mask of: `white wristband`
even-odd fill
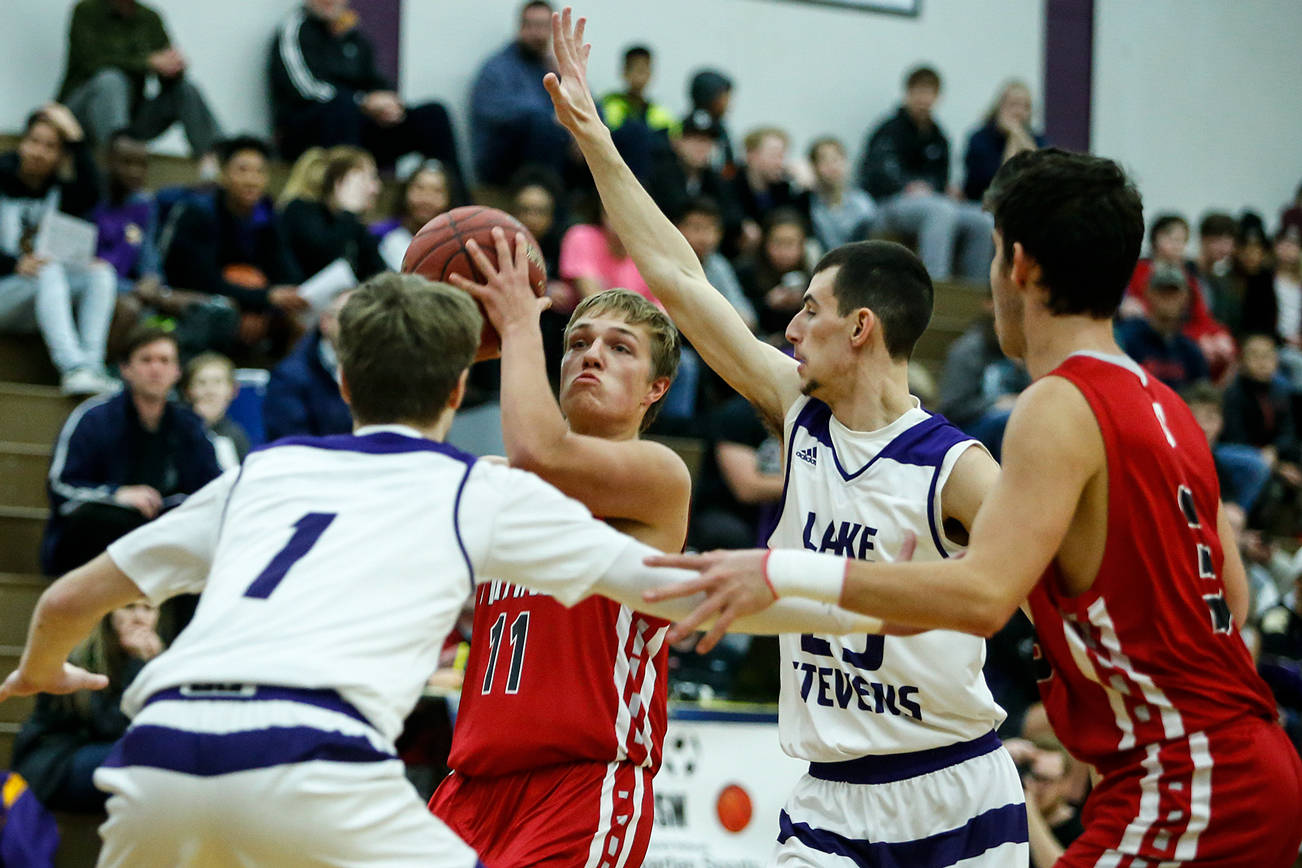
[[[849,561],[839,556],[802,550],[771,549],[765,559],[765,577],[776,597],[796,596],[835,604],[839,602]]]

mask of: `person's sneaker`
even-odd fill
[[[60,387],[63,394],[71,396],[82,395],[91,395],[114,391],[119,388],[119,383],[108,375],[90,368],[79,368],[62,375]]]

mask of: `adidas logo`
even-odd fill
[[[795,453],[797,457],[813,466],[817,466],[817,446],[812,446],[804,450],[799,450]]]

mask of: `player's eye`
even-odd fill
[[[613,346],[615,350],[626,354],[631,353],[631,349],[625,345],[621,344],[617,344]]]

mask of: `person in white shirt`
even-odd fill
[[[288,438],[258,451],[191,497],[183,506],[112,545],[107,553],[56,581],[39,600],[19,668],[0,686],[0,697],[103,688],[105,679],[65,663],[69,652],[105,613],[143,595],[156,604],[178,593],[201,593],[194,619],[172,648],[145,667],[122,700],[133,725],[95,776],[95,784],[110,794],[100,865],[139,868],[212,864],[396,866],[473,866],[477,856],[423,806],[405,779],[393,745],[468,594],[486,575],[548,593],[569,606],[593,592],[644,608],[640,591],[686,575],[642,565],[656,551],[593,519],[585,508],[531,474],[472,457],[441,442],[464,395],[467,369],[477,349],[482,320],[468,294],[409,275],[383,274],[360,288],[340,312],[340,387],[358,422],[353,434]],[[862,629],[865,620],[820,603],[798,607],[740,628],[770,633],[804,624],[816,629]],[[662,617],[685,616],[689,606],[654,609]]]

